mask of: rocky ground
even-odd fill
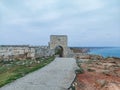
[[[118,58],[105,58],[107,59],[98,60],[82,59],[78,60],[83,62],[81,63],[80,61],[79,63],[84,70],[85,71],[81,74],[77,74],[76,81],[75,80],[76,84],[76,90],[120,90],[120,59]]]

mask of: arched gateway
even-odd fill
[[[62,54],[61,52],[60,57],[66,57],[67,55],[67,48],[68,50],[67,41],[67,36],[65,35],[51,35],[50,37],[50,41],[49,45],[50,49],[54,49],[55,50],[57,48],[62,50]]]

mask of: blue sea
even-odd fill
[[[119,57],[120,59],[120,47],[110,47],[112,48],[108,47],[110,48],[106,47],[108,48],[91,48],[89,53],[91,54],[102,55],[104,57]]]

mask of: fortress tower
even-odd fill
[[[62,49],[63,51],[63,52],[62,56],[65,57],[67,56],[67,52],[68,46],[67,47],[68,40],[66,35],[51,35],[50,37],[50,41],[49,45],[50,49],[54,49],[58,47]]]

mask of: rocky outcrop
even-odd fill
[[[73,50],[74,53],[86,53],[90,51],[90,49],[88,48],[82,48],[76,47],[72,47],[69,49]]]
[[[103,56],[98,55],[94,55],[83,53],[75,53],[75,58],[78,59],[85,59],[98,60],[102,60],[103,58]]]

